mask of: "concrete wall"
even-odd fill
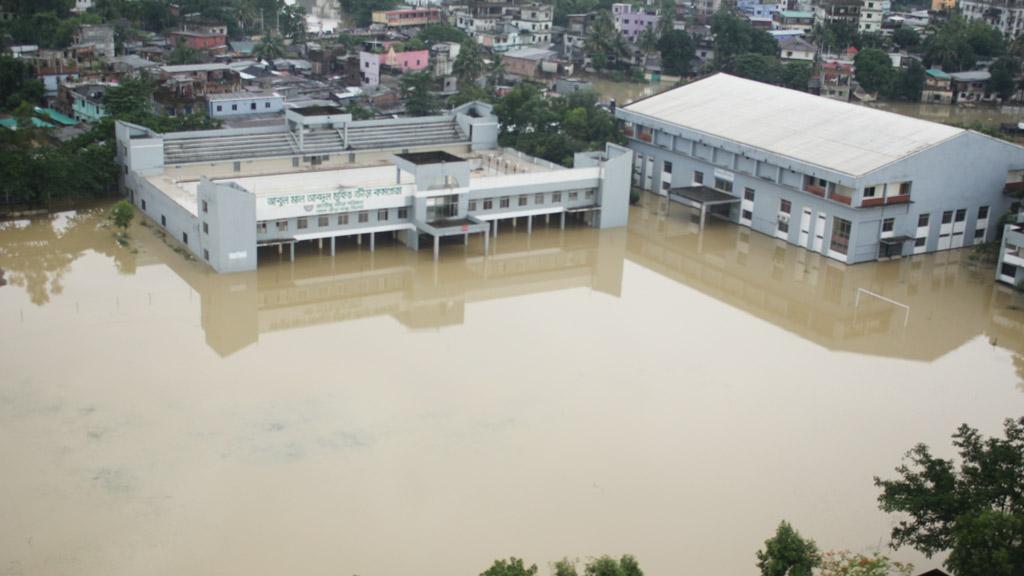
[[[598,223],[599,228],[621,227],[628,225],[629,207],[633,154],[631,150],[625,147],[607,143],[602,169],[601,183],[598,192],[598,201],[601,207]]]
[[[213,118],[221,118],[257,114],[269,114],[280,113],[284,108],[284,98],[280,96],[254,95],[254,96],[229,100],[217,99],[208,102],[208,115]]]
[[[255,270],[257,264],[256,243],[256,208],[255,195],[233,183],[214,183],[203,177],[198,185],[198,215],[200,223],[200,245],[201,257],[205,260],[217,271],[222,273]]]

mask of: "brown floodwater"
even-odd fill
[[[294,264],[268,250],[255,273],[219,276],[175,251],[151,227],[133,226],[130,246],[118,246],[96,209],[0,225],[0,264],[9,283],[0,289],[0,573],[6,576],[159,574],[474,575],[500,556],[517,555],[543,566],[558,558],[633,553],[647,574],[754,575],[754,553],[784,518],[826,549],[870,550],[885,545],[893,519],[877,510],[873,475],[890,476],[905,450],[922,441],[949,455],[949,435],[963,421],[997,434],[1004,418],[1024,414],[1024,301],[992,281],[992,269],[970,263],[967,250],[850,268],[724,222],[712,221],[702,234],[681,206],[667,216],[657,198],[647,197],[623,230],[505,227],[485,259],[477,242],[442,245],[441,260],[381,241],[376,252],[347,242],[333,259],[312,244],[302,247]],[[903,550],[895,555],[929,569],[938,563]]]

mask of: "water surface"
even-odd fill
[[[850,268],[728,223],[714,221],[700,234],[687,211],[648,199],[632,211],[629,229],[610,230],[504,227],[486,259],[478,242],[445,244],[436,266],[430,255],[381,241],[375,253],[348,241],[333,259],[313,243],[302,247],[294,264],[268,250],[253,274],[217,275],[176,251],[150,227],[133,226],[131,246],[119,247],[95,210],[2,224],[0,262],[9,283],[0,289],[0,462],[0,575],[228,574],[476,575],[496,558],[514,554],[542,564],[564,557],[635,553],[648,574],[754,575],[754,552],[783,517],[826,548],[870,549],[884,544],[893,519],[877,511],[872,475],[889,475],[904,451],[922,440],[949,455],[949,435],[963,421],[997,434],[1003,419],[1024,412],[1024,316],[1019,295],[993,283],[991,268],[972,265],[965,250]],[[895,555],[929,569],[937,564],[905,550]]]

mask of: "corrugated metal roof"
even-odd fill
[[[725,74],[716,75],[639,101],[623,108],[629,111],[817,166],[853,176],[865,174],[966,132],[961,129],[744,79]]]

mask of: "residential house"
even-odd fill
[[[105,108],[104,101],[105,91],[114,84],[98,84],[88,83],[68,86],[69,94],[72,99],[72,115],[76,120],[85,122],[94,123],[99,121],[104,117],[108,115]]]
[[[859,27],[862,4],[862,0],[821,0],[815,7],[815,25],[825,25],[838,22],[844,22]]]
[[[883,4],[881,0],[863,0],[861,5],[860,14],[858,22],[858,31],[862,33],[874,33],[881,32],[883,25],[884,15]]]
[[[819,76],[820,86],[820,96],[846,102],[850,101],[851,87],[853,82],[854,70],[853,63],[847,61],[831,60],[822,63]]]
[[[749,17],[774,19],[775,14],[786,9],[788,4],[783,0],[737,0],[737,9],[745,15]]]
[[[925,82],[921,96],[921,101],[931,103],[951,104],[953,101],[953,95],[950,75],[939,69],[933,68],[926,71]]]
[[[981,20],[991,25],[1000,31],[1005,37],[1014,38],[1024,32],[1024,4],[1013,0],[960,0],[959,7],[961,14],[969,20]]]
[[[972,102],[970,103],[985,102],[993,103],[1000,100],[998,94],[988,92],[988,83],[992,75],[984,69],[977,71],[957,72],[949,73],[954,103]]]
[[[504,54],[501,61],[502,67],[506,73],[528,79],[544,78],[553,77],[560,74],[570,75],[572,71],[572,65],[564,61],[554,51],[540,48],[523,48],[511,51]]]
[[[814,63],[817,51],[814,45],[799,37],[788,37],[779,40],[780,58],[784,61],[793,61]]]
[[[376,11],[372,12],[372,22],[389,28],[423,27],[427,25],[441,22],[441,9],[436,7],[422,7],[418,8],[404,7],[399,9]]]
[[[389,71],[401,74],[407,72],[417,72],[427,69],[430,63],[430,52],[426,50],[396,52],[393,46],[383,53],[360,52],[360,70],[362,86],[375,86],[380,83],[380,76],[383,71]]]
[[[778,27],[784,29],[793,29],[805,32],[809,32],[813,29],[815,16],[813,12],[809,12],[785,10],[781,10],[774,14],[773,19]]]
[[[657,26],[659,18],[658,11],[641,6],[636,6],[625,3],[617,3],[612,5],[612,12],[616,29],[622,33],[625,38],[634,44],[642,31],[646,30],[654,30]]]

